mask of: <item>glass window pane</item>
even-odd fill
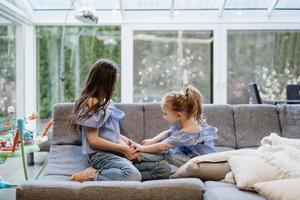
[[[168,92],[175,90],[182,90],[189,84],[191,84],[198,88],[203,94],[205,98],[205,102],[212,102],[212,64],[213,56],[212,52],[213,46],[213,31],[134,31],[134,102],[152,102],[161,101],[163,96]]]
[[[79,95],[86,76],[93,63],[94,63],[101,58],[113,59],[120,67],[120,54],[121,50],[120,31],[120,27],[116,26],[95,27],[89,26],[67,26],[65,31],[64,52],[64,64],[62,68],[60,62],[61,40],[62,30],[62,26],[38,26],[37,31],[38,59],[38,85],[39,89],[38,94],[38,109],[41,118],[49,118],[51,115],[52,108],[55,103],[65,101],[74,102]],[[118,90],[113,98],[115,102],[120,102],[120,81],[119,84]]]
[[[228,31],[227,41],[228,41],[227,57],[228,63],[228,72],[227,76],[228,82],[228,92],[227,99],[229,104],[246,103],[250,102],[248,89],[248,85],[252,82],[256,82],[260,90],[260,93],[262,100],[286,100],[286,92],[285,88],[287,84],[300,84],[300,59],[299,55],[300,49],[300,31],[250,31]]]
[[[46,9],[44,10],[54,9],[52,10],[59,9],[69,9],[70,5],[71,5],[72,1],[68,0],[52,0],[48,1],[34,0],[28,0],[32,6],[34,10],[41,10]],[[103,10],[108,9],[120,9],[119,0],[111,0],[107,1],[91,0],[88,1],[84,0],[77,0],[75,1],[74,2],[74,6],[77,7],[91,7],[95,9],[99,9]]]
[[[300,1],[298,0],[280,0],[276,6],[276,9],[300,9]]]
[[[222,2],[222,0],[215,0],[211,1],[203,0],[188,0],[190,1],[182,0],[176,0],[174,6],[175,9],[219,9],[220,6]]]
[[[259,9],[267,9],[270,5],[272,1],[273,0],[230,0],[226,1],[225,9]]]
[[[123,0],[123,3],[124,9],[129,10],[146,9],[170,9],[171,5],[171,0],[163,0],[165,1],[157,0]]]
[[[12,23],[8,20],[0,16],[0,131],[5,130],[9,125],[9,116],[7,112],[7,106],[14,106],[16,109],[16,25]]]

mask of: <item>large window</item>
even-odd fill
[[[213,50],[213,31],[191,31],[185,30],[183,31],[134,31],[134,51],[133,98],[134,102],[159,102],[166,93],[175,90],[182,90],[189,84],[191,84],[198,88],[202,93],[207,103],[212,102],[212,88]]]
[[[61,51],[62,33],[63,27],[59,26],[41,26],[37,28],[38,62],[38,85],[39,89],[38,96],[38,108],[41,118],[49,118],[51,115],[52,108],[55,103],[66,101],[75,101],[79,94],[88,72],[94,62],[101,58],[106,58],[114,60],[118,64],[120,65],[120,54],[121,50],[120,31],[120,27],[110,26],[104,27],[82,26],[67,26],[65,30],[63,60],[61,57]],[[119,102],[120,100],[120,86],[114,97],[114,101]],[[59,63],[62,60],[64,64]]]
[[[16,109],[16,25],[8,20],[0,16],[0,129],[4,128],[7,124],[6,123],[8,118],[7,109],[8,106],[14,106]]]
[[[260,93],[263,100],[281,100],[286,99],[286,91],[285,89],[287,84],[300,84],[300,31],[246,31],[228,31],[227,44],[228,71],[227,72],[227,97],[228,103],[234,104],[241,103],[249,103],[250,99],[249,97],[248,86],[250,82],[256,82],[260,90]]]

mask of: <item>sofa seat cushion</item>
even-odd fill
[[[45,175],[57,175],[70,176],[76,172],[83,170],[89,166],[88,160],[87,156],[83,155],[81,146],[69,145],[55,145],[51,146],[50,151],[48,155],[48,163],[46,171],[45,170]]]
[[[200,179],[190,178],[184,179],[174,179],[139,182],[131,181],[98,181],[78,183],[78,182],[53,181],[33,180],[27,181],[17,187],[17,199],[35,200],[38,199],[53,199],[66,200],[70,199],[77,200],[87,199],[94,200],[118,200],[122,199],[147,200],[179,200],[183,199],[196,200],[202,200],[203,194],[202,194],[204,186]]]
[[[41,180],[56,181],[70,181],[70,176],[58,175],[46,175],[40,178]]]
[[[264,200],[266,199],[262,197],[258,194],[253,192],[248,192],[241,190],[239,190],[236,186],[232,184],[214,181],[206,181],[204,185],[205,185],[205,187],[204,200],[223,200],[227,199],[242,200]]]

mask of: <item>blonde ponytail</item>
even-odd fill
[[[190,115],[195,118],[195,120],[201,124],[205,123],[204,122],[203,115],[203,106],[202,108],[203,98],[201,92],[191,85],[189,85],[186,89],[185,94],[187,98],[188,105],[187,110]]]
[[[185,93],[177,92],[171,92],[166,95],[163,100],[163,107],[167,107],[177,112],[186,111],[189,116],[189,117],[193,117],[199,124],[203,124],[205,120],[202,111],[203,111],[202,106],[203,99],[202,95],[199,90],[198,90],[194,87],[190,85],[186,88]]]

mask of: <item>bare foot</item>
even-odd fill
[[[86,181],[93,181],[97,170],[91,167],[88,168],[82,171],[76,173],[71,176],[70,180],[73,181],[77,181],[81,182]]]

